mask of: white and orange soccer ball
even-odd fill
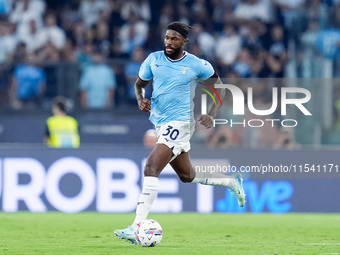
[[[156,220],[151,219],[147,219],[143,221],[139,223],[138,223],[134,231],[135,238],[138,244],[145,247],[153,247],[157,245],[161,242],[163,235],[162,227],[160,225]]]

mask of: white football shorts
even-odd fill
[[[158,139],[156,144],[164,144],[170,148],[173,152],[173,156],[170,161],[172,161],[179,155],[183,152],[188,152],[190,149],[190,139],[194,132],[195,128],[195,121],[172,121],[156,128],[156,134]]]

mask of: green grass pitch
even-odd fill
[[[267,214],[200,214],[192,213],[170,214],[150,214],[149,218],[156,219],[162,226],[164,234],[162,242],[158,246],[151,248],[132,245],[115,237],[113,231],[117,228],[123,228],[130,224],[135,214],[112,214],[90,213],[70,214],[54,213],[36,214],[24,212],[10,214],[6,213],[0,213],[0,255],[31,254],[40,255],[48,254],[79,255],[89,254],[94,255],[127,254],[131,255],[154,254],[199,254],[262,255],[266,254],[271,255],[306,254],[340,254],[340,214],[285,214],[281,215]]]

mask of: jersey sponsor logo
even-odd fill
[[[189,68],[190,69],[192,68],[188,67],[181,66],[182,70],[182,74],[186,74],[186,72]]]

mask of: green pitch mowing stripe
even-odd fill
[[[264,214],[197,214],[193,213],[171,214],[151,214],[150,218],[156,219],[163,227],[164,235],[161,244],[153,248],[146,248],[129,244],[114,236],[113,231],[117,228],[125,228],[134,218],[134,214],[110,214],[88,213],[72,214],[50,213],[43,214],[21,213],[10,214],[0,213],[0,255],[30,254],[39,255],[49,254],[78,255],[89,254],[93,255],[126,254],[136,255],[169,254],[173,255],[182,254],[200,254],[261,255],[266,254],[270,255],[305,254],[335,254],[340,253],[340,214],[286,214],[282,215]]]

